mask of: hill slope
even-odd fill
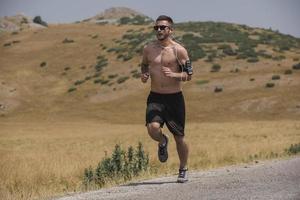
[[[149,84],[142,84],[138,77],[141,49],[145,43],[155,38],[150,25],[122,25],[83,23],[78,24],[50,25],[47,29],[33,30],[25,30],[13,33],[1,33],[0,38],[0,120],[35,120],[94,120],[115,123],[143,123],[146,96],[149,90]],[[183,43],[187,48],[194,64],[195,74],[192,81],[184,84],[184,91],[186,98],[188,117],[188,121],[199,121],[279,119],[300,119],[300,70],[292,66],[300,63],[300,39],[268,30],[253,28],[242,25],[210,22],[191,22],[178,24],[175,29],[176,39]],[[222,92],[215,91],[216,87],[221,88]]]

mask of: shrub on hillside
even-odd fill
[[[290,69],[286,69],[288,70],[285,70],[284,74],[287,75],[289,75],[293,73],[294,72]]]
[[[122,25],[126,24],[141,25],[147,25],[153,22],[153,20],[147,17],[139,15],[137,15],[133,17],[124,17],[120,18],[119,23]]]
[[[299,58],[293,58],[293,61],[299,61]]]
[[[41,64],[40,62],[40,67],[44,67],[48,64],[46,62],[42,62]]]
[[[268,88],[272,88],[276,85],[273,83],[269,83],[271,82],[267,83],[266,83],[265,87]]]
[[[72,87],[68,89],[69,94],[71,92],[73,92],[77,90],[77,88],[73,87]]]
[[[300,63],[296,64],[295,64],[291,67],[295,70],[300,70]]]
[[[6,47],[11,46],[12,43],[10,42],[6,43],[2,46]]]
[[[195,82],[197,83],[195,84],[199,85],[203,85],[209,83],[209,80],[199,80]]]
[[[119,84],[123,83],[130,78],[128,76],[124,76],[119,78],[118,77],[117,83]]]
[[[86,81],[84,80],[78,80],[74,82],[74,85],[79,85],[84,83]]]
[[[215,93],[218,93],[223,91],[223,87],[221,86],[216,86],[214,90]]]
[[[119,75],[117,74],[111,74],[107,76],[109,77],[107,78],[111,79],[115,78]]]
[[[276,61],[280,61],[286,58],[284,55],[278,55],[280,56],[276,56],[272,58],[272,59]]]
[[[98,61],[95,66],[95,68],[97,72],[101,72],[103,68],[107,66],[108,64],[108,59],[103,56],[99,56],[97,57]]]
[[[279,80],[280,79],[280,75],[273,75],[272,78],[272,80]]]
[[[252,63],[258,62],[260,60],[256,57],[250,57],[252,58],[248,58],[247,61],[247,62]]]
[[[64,43],[74,43],[74,40],[66,38],[61,42]]]
[[[218,64],[213,64],[213,65],[210,72],[219,72],[221,68],[222,67]]]
[[[48,24],[44,21],[42,20],[41,16],[36,16],[35,18],[34,16],[33,22],[37,24],[39,24],[43,26],[46,26],[47,28]]]

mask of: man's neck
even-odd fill
[[[164,39],[166,40],[158,40],[159,45],[162,47],[167,47],[173,45],[173,43],[171,39],[169,38]]]

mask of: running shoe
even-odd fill
[[[177,180],[178,183],[183,183],[188,181],[188,169],[179,169],[179,172]]]
[[[158,147],[158,157],[161,163],[162,162],[166,162],[168,158],[168,149],[167,151],[168,143],[168,138],[167,136],[163,134],[164,138],[165,136],[165,141],[167,141],[163,144],[159,144]]]

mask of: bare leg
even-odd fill
[[[152,139],[158,142],[160,143],[158,144],[162,144],[165,143],[165,138],[163,136],[160,126],[160,124],[156,122],[152,122],[152,123],[147,124],[147,127],[148,133]]]
[[[175,138],[177,150],[180,162],[180,169],[186,168],[187,167],[188,155],[189,151],[188,146],[184,140],[184,136],[180,136],[174,135],[174,140]]]

